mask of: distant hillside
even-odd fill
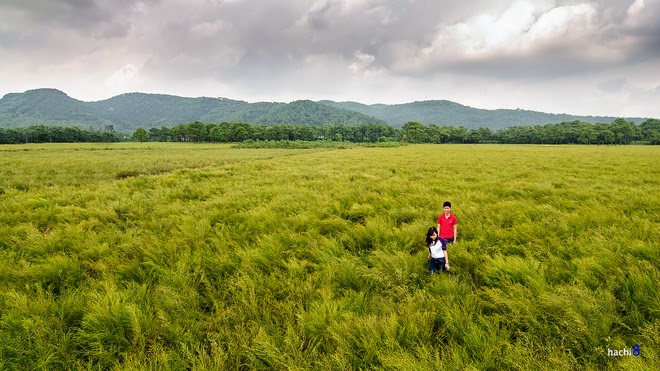
[[[448,101],[426,101],[392,105],[379,104],[367,105],[354,102],[314,101],[304,100],[288,103],[266,102],[252,103],[222,98],[187,98],[169,95],[134,93],[124,94],[99,102],[85,102],[74,99],[59,90],[51,89],[38,89],[24,92],[7,94],[0,101],[0,127],[25,127],[38,124],[100,129],[112,124],[117,131],[131,132],[138,128],[167,127],[195,121],[210,122],[244,122],[267,125],[284,124],[299,124],[318,125],[385,123],[398,128],[409,121],[418,121],[426,125],[433,124],[441,126],[464,126],[468,129],[486,127],[494,130],[514,126],[526,126],[577,120],[593,123],[601,122],[608,123],[615,121],[615,117],[578,116],[565,114],[552,114],[523,110],[492,110],[476,109]],[[645,118],[625,118],[639,125]]]
[[[385,122],[358,112],[345,109],[338,107],[333,107],[307,100],[302,101],[296,101],[289,104],[278,107],[254,122],[266,125],[274,125],[280,123],[305,124],[316,126],[345,124],[348,125],[354,125],[368,123],[383,123]]]
[[[618,117],[581,116],[565,114],[555,114],[524,110],[516,110],[504,109],[490,110],[471,108],[454,102],[443,100],[435,101],[418,101],[411,103],[391,105],[380,104],[368,105],[352,102],[320,101],[320,103],[333,107],[360,112],[366,115],[372,116],[382,120],[395,127],[400,127],[409,121],[418,121],[426,125],[433,124],[440,126],[464,126],[469,129],[483,127],[487,127],[495,130],[515,126],[528,126],[579,120],[591,123],[610,123]],[[626,118],[626,120],[639,124],[647,118]]]
[[[75,125],[80,127],[101,129],[106,125],[113,125],[115,130],[130,132],[139,127],[148,128],[165,126],[170,127],[178,124],[196,121],[208,122],[239,121],[265,125],[284,124],[310,124],[308,125],[383,123],[382,121],[355,111],[350,111],[310,101],[298,101],[287,104],[262,102],[255,103],[219,98],[187,98],[167,95],[136,93],[123,94],[106,100],[95,102],[85,102],[74,99],[56,89],[38,89],[20,93],[8,94],[0,100],[0,127],[23,127],[40,124],[63,126]]]
[[[0,127],[17,127],[41,124],[60,126],[76,126],[87,127],[92,126],[96,127],[111,124],[111,121],[100,116],[93,107],[81,101],[71,98],[61,91],[53,89],[28,90],[24,93],[13,93],[5,95],[0,101]]]
[[[146,128],[166,126],[170,127],[177,124],[192,122],[198,120],[203,121],[208,115],[217,116],[212,113],[223,112],[225,116],[230,116],[235,112],[248,105],[246,102],[242,102],[210,98],[186,98],[167,95],[162,95],[135,93],[130,93],[117,96],[103,101],[87,103],[88,106],[93,107],[98,115],[112,121],[117,129],[133,129],[139,126]]]

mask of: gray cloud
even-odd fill
[[[123,78],[130,88],[154,89],[165,86],[216,86],[219,92],[298,91],[301,96],[322,96],[324,91],[342,92],[341,86],[353,86],[356,91],[367,92],[369,87],[379,87],[370,95],[384,94],[382,87],[396,84],[411,91],[427,89],[423,95],[437,98],[438,81],[459,85],[462,78],[494,85],[511,83],[538,85],[555,80],[573,78],[576,84],[587,84],[604,94],[614,94],[613,81],[626,81],[619,90],[652,91],[660,78],[660,70],[636,67],[657,63],[660,58],[660,1],[569,0],[513,1],[500,0],[460,2],[445,0],[285,0],[279,1],[217,0],[99,1],[69,0],[57,2],[8,0],[0,4],[0,52],[34,66],[36,70],[60,71],[70,77],[78,71],[80,80],[112,76],[112,87],[121,90]],[[205,90],[197,95],[215,95]],[[652,76],[639,76],[640,70]]]
[[[126,36],[129,25],[127,21],[135,10],[137,5],[144,2],[132,0],[121,0],[110,2],[99,0],[67,0],[55,1],[33,0],[9,0],[0,6],[18,13],[17,23],[25,22],[32,28],[46,32],[50,30],[73,30],[94,37],[117,37]]]
[[[618,92],[622,90],[627,82],[626,79],[622,78],[616,78],[618,79],[613,79],[605,81],[599,84],[598,83],[598,88],[603,91],[606,92]]]

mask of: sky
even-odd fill
[[[623,117],[660,117],[660,0],[518,0],[465,0],[141,0],[1,0],[0,5],[0,96],[38,88],[56,88],[81,101],[98,101],[129,92],[159,93],[190,97],[221,97],[251,102],[264,101],[290,102],[298,99],[348,101],[391,104],[444,99],[480,109],[517,108],[546,112]]]

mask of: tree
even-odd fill
[[[441,138],[440,129],[437,125],[431,124],[426,128],[426,133],[430,143],[439,143]]]
[[[199,121],[195,121],[195,122],[188,124],[188,139],[194,142],[202,142],[207,140],[208,134],[205,125]]]
[[[210,135],[210,139],[214,142],[228,142],[229,140],[229,131],[227,127],[227,125],[223,125],[221,124],[212,128],[209,135]]]
[[[351,131],[349,127],[343,124],[338,125],[333,127],[333,131],[334,135],[333,136],[335,141],[350,141],[351,139]]]
[[[264,130],[264,140],[267,140],[272,141],[277,140],[277,132],[274,127],[266,127]]]
[[[184,142],[187,141],[187,125],[183,124],[180,124],[175,126],[170,129],[170,134],[174,141],[180,142]]]
[[[480,131],[477,129],[473,129],[469,131],[469,133],[468,138],[469,142],[477,144],[482,142],[483,138]]]
[[[489,128],[481,127],[478,129],[481,136],[482,140],[487,142],[492,140],[493,136],[493,133],[491,129]]]
[[[440,137],[440,141],[443,143],[446,143],[450,141],[451,137],[451,127],[446,126],[442,126],[438,132]]]
[[[322,140],[329,140],[333,137],[331,137],[331,132],[332,128],[331,126],[326,124],[318,128],[319,132],[319,138]]]
[[[150,128],[148,132],[148,136],[150,141],[158,141],[159,135],[160,135],[159,130],[158,128]]]
[[[579,133],[578,136],[578,142],[582,144],[591,144],[591,143],[596,141],[597,139],[597,133],[593,126],[589,123],[588,126],[583,127]]]
[[[610,124],[610,129],[619,144],[629,144],[631,140],[634,135],[634,128],[633,124],[621,118],[618,118]]]
[[[660,120],[654,119],[649,119],[640,124],[641,134],[643,140],[647,140],[651,144],[660,144]]]
[[[426,132],[426,127],[422,123],[415,121],[410,121],[404,124],[402,128],[407,138],[410,143],[422,143],[427,141],[428,136]]]
[[[159,135],[158,140],[162,142],[166,142],[171,140],[171,137],[170,130],[168,127],[164,126],[163,125],[159,131]]]
[[[69,142],[81,142],[82,140],[82,132],[80,128],[73,126],[69,126],[64,129],[64,136],[66,137],[66,141]]]
[[[273,128],[275,132],[275,140],[293,140],[293,129],[288,125],[283,124],[279,124],[274,126],[273,127]]]
[[[148,134],[146,130],[144,128],[140,127],[138,127],[133,134],[133,139],[138,140],[142,143],[142,142],[148,138]]]
[[[307,125],[296,125],[293,131],[295,140],[300,140],[311,141],[316,140],[318,136],[313,126]]]
[[[16,129],[8,128],[6,129],[0,128],[0,144],[16,144],[21,142],[21,134],[19,130],[20,129]]]
[[[242,142],[246,140],[251,138],[252,132],[250,124],[241,122],[230,123],[229,130],[229,140],[232,142]]]
[[[468,139],[469,132],[468,131],[464,126],[461,126],[457,128],[452,128],[452,141],[455,143],[465,143],[465,140]]]
[[[605,129],[598,132],[597,137],[598,142],[602,144],[610,144],[614,142],[615,138],[614,134],[611,130],[607,129]]]

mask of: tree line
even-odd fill
[[[134,138],[143,141],[227,142],[296,140],[309,141],[324,140],[358,142],[377,142],[400,141],[411,143],[481,143],[526,144],[624,144],[637,143],[660,144],[660,120],[650,119],[638,125],[623,119],[617,119],[610,124],[602,123],[592,124],[587,122],[577,121],[531,126],[517,126],[498,130],[494,133],[490,128],[468,129],[463,127],[427,125],[414,121],[409,121],[400,129],[385,124],[337,125],[314,126],[310,125],[278,125],[268,126],[244,123],[202,123],[198,121],[166,128],[137,129]]]
[[[130,136],[117,133],[110,127],[103,131],[87,130],[72,126],[66,127],[38,125],[25,128],[0,129],[0,144],[64,142],[110,142],[130,140],[161,142],[188,142],[237,143],[249,140],[256,141],[342,141],[367,143],[384,142],[431,143],[481,143],[526,144],[626,144],[635,143],[660,144],[660,120],[650,118],[639,125],[622,119],[616,119],[611,124],[601,123],[593,124],[577,120],[558,124],[552,124],[529,126],[515,126],[493,132],[490,128],[468,129],[463,127],[427,125],[414,121],[408,121],[401,129],[379,123],[373,123],[354,125],[325,125],[319,126],[290,124],[264,125],[239,122],[205,123],[198,121],[167,127],[145,129],[140,127]]]
[[[40,143],[66,143],[89,142],[116,142],[126,140],[130,137],[115,132],[112,125],[107,125],[103,131],[82,129],[76,126],[69,126],[65,127],[59,126],[33,125],[33,126],[18,128],[0,128],[0,144]]]
[[[609,124],[601,123],[593,124],[579,120],[557,124],[552,124],[529,126],[514,126],[494,132],[488,128],[473,129],[469,130],[464,127],[457,127],[429,125],[425,126],[418,122],[407,122],[402,129],[403,139],[413,143],[492,143],[515,144],[624,144],[637,143],[660,144],[660,120],[650,119],[638,125],[623,119],[617,119]]]
[[[240,122],[207,123],[197,122],[177,125],[171,128],[164,127],[160,128],[152,128],[148,131],[138,128],[133,136],[136,140],[144,141],[219,142],[242,142],[247,140],[260,141],[313,141],[322,140],[360,142],[397,141],[401,139],[400,130],[385,124],[373,123],[354,125],[324,125],[320,126],[285,124],[279,124],[270,126]]]

